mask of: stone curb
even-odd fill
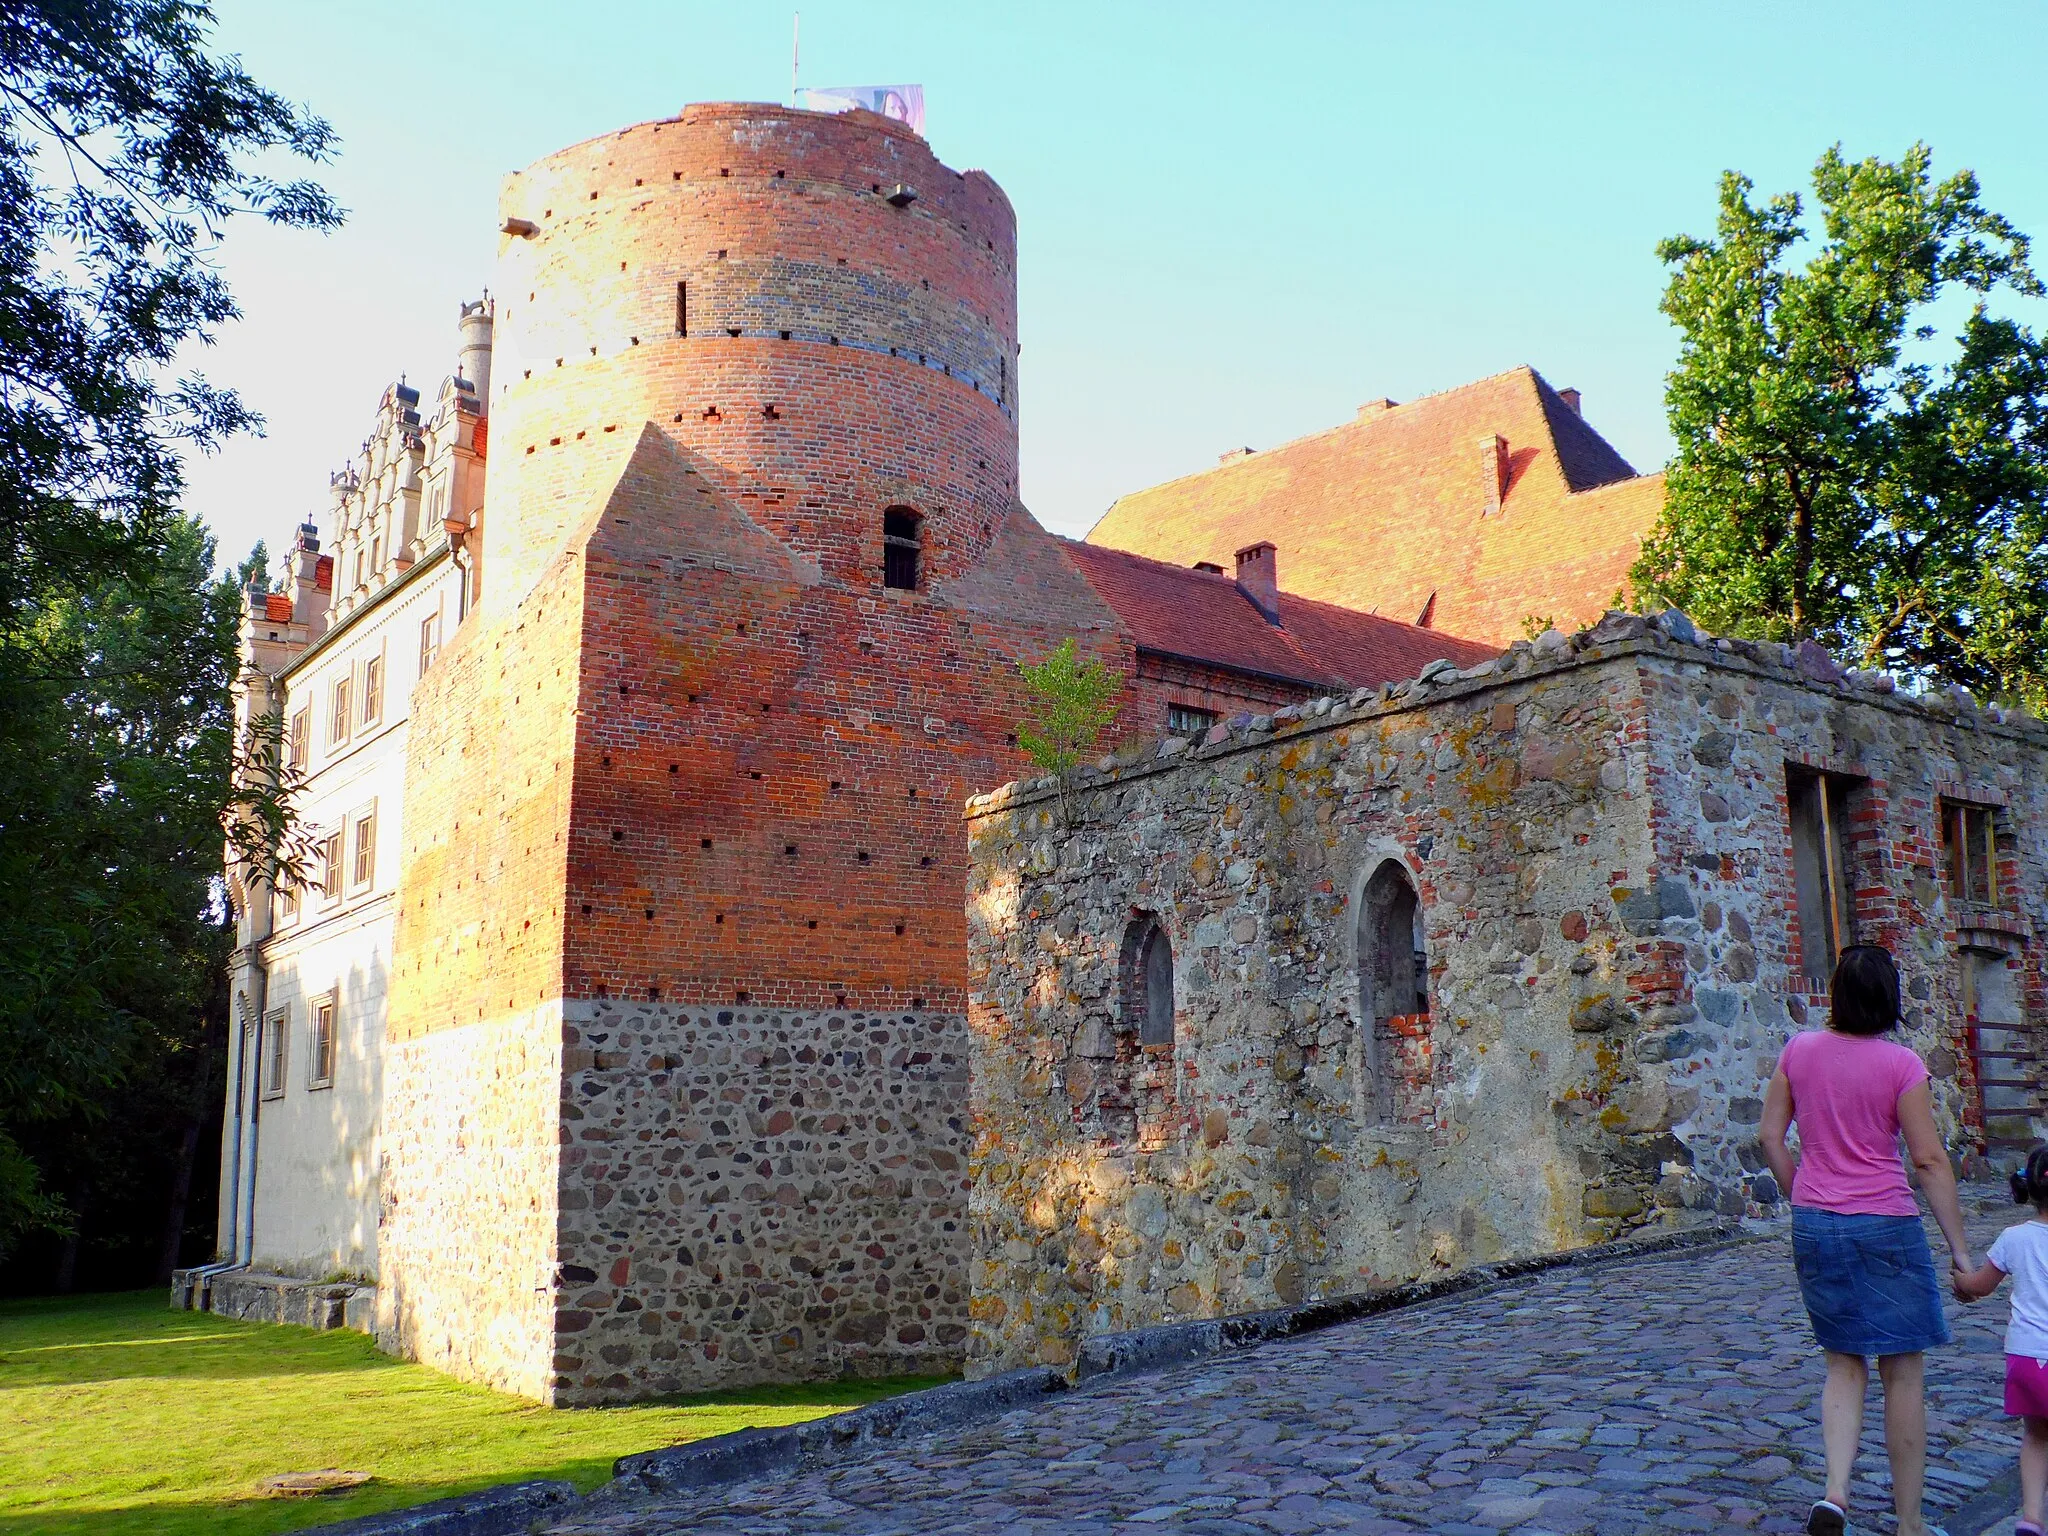
[[[1101,1378],[1141,1374],[1316,1331],[1381,1313],[1482,1291],[1515,1279],[1553,1269],[1624,1261],[1674,1251],[1725,1247],[1756,1240],[1730,1223],[1717,1224],[1483,1266],[1450,1277],[1266,1311],[1100,1336],[1083,1344],[1072,1377],[1046,1366],[1021,1369],[979,1381],[954,1383],[791,1427],[745,1430],[683,1446],[622,1457],[614,1466],[614,1480],[590,1496],[593,1503],[631,1503],[665,1492],[706,1487],[857,1456],[879,1444],[928,1432],[963,1428]]]
[[[536,1481],[504,1485],[412,1507],[315,1527],[318,1536],[518,1536],[563,1513],[576,1499],[575,1486],[568,1481]]]

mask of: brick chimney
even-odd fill
[[[1507,440],[1498,434],[1493,434],[1480,440],[1479,444],[1482,461],[1482,489],[1486,499],[1483,516],[1492,516],[1500,512],[1509,474],[1510,461]]]
[[[1583,416],[1581,391],[1575,388],[1564,388],[1557,390],[1557,394],[1575,415]]]
[[[1279,625],[1277,570],[1277,547],[1269,541],[1262,541],[1235,551],[1236,581],[1240,590],[1259,610],[1269,624]]]

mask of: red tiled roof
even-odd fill
[[[1280,625],[1270,624],[1232,577],[1175,565],[1092,544],[1062,541],[1067,553],[1096,592],[1113,609],[1140,650],[1322,688],[1345,690],[1413,676],[1431,661],[1446,657],[1463,666],[1494,656],[1494,647],[1280,591],[1278,605]]]
[[[288,622],[292,619],[293,603],[289,593],[273,592],[265,595],[265,617],[268,622]]]
[[[1565,627],[1597,617],[1626,585],[1640,542],[1663,508],[1662,474],[1640,475],[1533,370],[1523,367],[1434,396],[1366,414],[1337,428],[1121,498],[1086,537],[1090,545],[1119,548],[1183,566],[1205,559],[1228,567],[1235,549],[1263,538],[1276,543],[1285,580],[1300,595],[1408,620],[1421,616],[1434,596],[1433,625],[1501,645],[1521,636],[1526,618],[1547,616]],[[1488,485],[1486,448],[1497,435],[1507,443],[1502,487]]]

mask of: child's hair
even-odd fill
[[[1831,1028],[1843,1034],[1873,1036],[1892,1029],[1900,1019],[1900,982],[1895,962],[1887,950],[1875,944],[1856,944],[1843,949],[1831,980]]]
[[[2038,1144],[2030,1152],[2023,1169],[2010,1174],[2010,1184],[2016,1205],[2033,1203],[2038,1210],[2048,1210],[2048,1144]]]

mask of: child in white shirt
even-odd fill
[[[1986,1262],[1971,1272],[1953,1271],[1952,1285],[1958,1298],[1969,1303],[1990,1295],[2007,1276],[2014,1280],[2006,1339],[2005,1413],[2023,1420],[2020,1453],[2022,1512],[2014,1536],[2048,1536],[2043,1527],[2044,1493],[2048,1493],[2048,1144],[2031,1151],[2024,1170],[2010,1176],[2015,1202],[2035,1206],[2034,1218],[2007,1228],[1991,1245]]]

